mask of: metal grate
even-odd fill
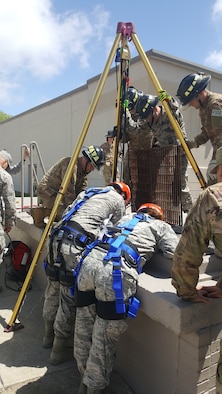
[[[132,182],[131,188],[132,198],[132,208],[137,209],[143,202],[152,202],[161,206],[164,212],[165,219],[168,223],[181,226],[182,222],[181,195],[180,147],[172,145],[167,147],[155,148],[149,150],[149,152],[141,150],[142,151],[132,152],[129,148],[131,178]]]

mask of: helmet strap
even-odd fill
[[[152,113],[152,118],[151,123],[148,123],[150,128],[152,128],[152,126],[154,122],[154,110]]]
[[[198,96],[198,101],[201,108],[203,108],[203,104],[199,97]]]
[[[84,171],[86,175],[87,175],[91,172],[87,171],[87,167],[90,162],[91,162],[90,159],[85,157],[86,161],[85,162],[85,166]]]

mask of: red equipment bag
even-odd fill
[[[17,281],[24,281],[30,265],[31,261],[31,252],[30,248],[26,244],[21,241],[10,241],[7,248],[6,247],[6,251],[4,254],[4,261],[6,257],[11,259],[11,263],[10,265],[6,264],[8,265],[7,274],[8,279],[14,280]]]

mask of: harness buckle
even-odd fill
[[[134,296],[129,299],[128,309],[127,316],[129,316],[131,318],[135,318],[137,313],[140,306],[140,301]]]

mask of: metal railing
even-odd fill
[[[29,149],[30,154],[28,158],[30,165],[30,167],[28,173],[29,192],[30,198],[30,208],[34,207],[33,206],[34,190],[34,180],[37,187],[40,181],[38,178],[36,168],[34,162],[34,153],[37,157],[39,162],[39,164],[44,175],[46,172],[40,151],[38,146],[36,142],[32,141],[29,146],[25,144],[21,144],[21,160],[22,164],[21,169],[21,209],[23,212],[24,208],[25,186],[25,161],[23,160],[24,154],[25,149]]]

